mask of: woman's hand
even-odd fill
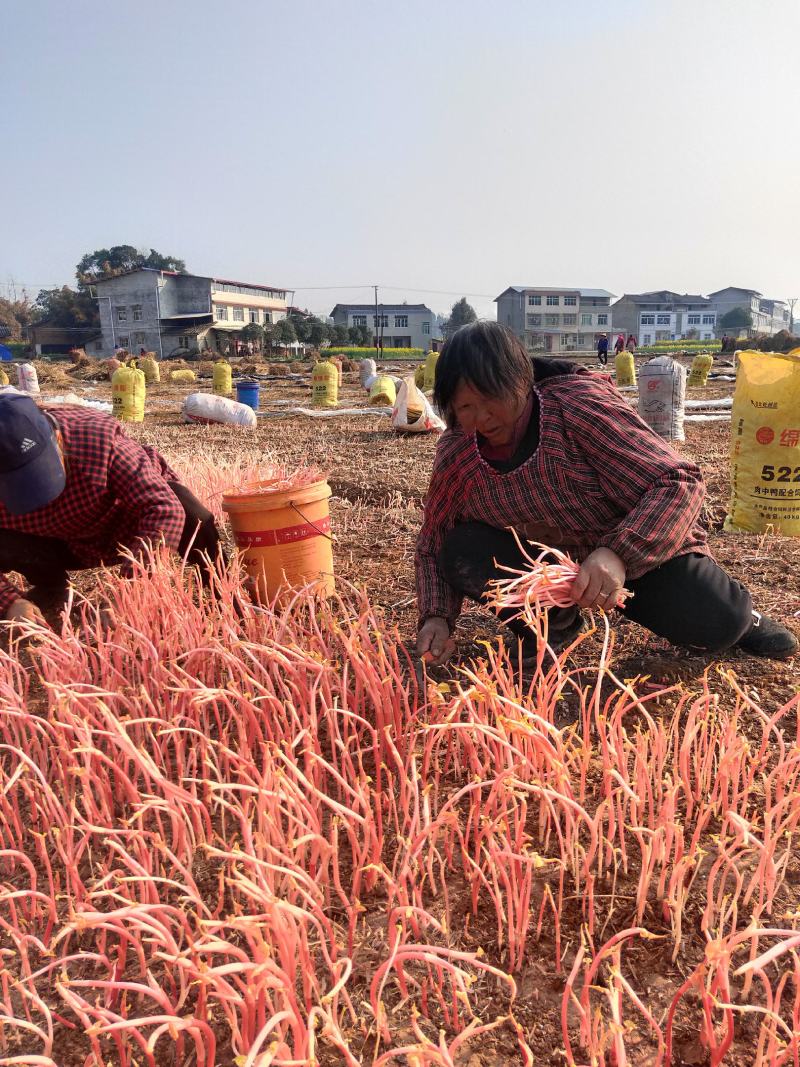
[[[581,607],[598,607],[608,611],[616,606],[619,594],[624,585],[626,574],[624,562],[612,550],[605,548],[598,548],[587,557],[580,567],[573,588],[576,603]]]
[[[456,645],[450,638],[450,627],[448,621],[441,617],[429,617],[423,623],[419,629],[416,648],[417,654],[424,662],[434,665],[441,665],[448,661]]]

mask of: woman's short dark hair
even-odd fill
[[[436,365],[433,399],[436,406],[446,419],[449,425],[453,425],[452,402],[458,386],[464,381],[480,393],[488,397],[516,399],[527,396],[533,386],[534,372],[531,358],[519,340],[510,330],[496,322],[478,321],[461,327],[445,342]]]

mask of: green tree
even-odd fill
[[[0,326],[6,326],[10,332],[2,331],[9,339],[17,340],[21,338],[22,328],[30,324],[32,317],[32,308],[27,298],[23,297],[22,299],[10,299],[0,298]]]
[[[303,314],[294,313],[288,316],[295,330],[297,340],[303,343],[309,341],[310,325],[310,316]]]
[[[291,319],[287,317],[280,320],[274,325],[272,333],[272,343],[281,346],[285,346],[293,343],[297,340],[297,336],[294,325]]]
[[[99,327],[99,315],[96,302],[87,289],[76,291],[67,286],[55,289],[40,291],[32,308],[32,321],[68,329]]]
[[[250,322],[241,331],[239,336],[244,341],[254,343],[258,351],[263,350],[264,342],[264,327],[256,323]]]
[[[328,327],[329,337],[332,344],[339,346],[348,345],[350,331],[345,325],[334,325]]]
[[[84,288],[103,278],[113,277],[138,268],[149,268],[182,272],[186,272],[186,265],[184,261],[175,257],[164,255],[152,248],[147,252],[128,245],[120,245],[93,251],[84,255],[76,266],[76,274],[79,288]]]
[[[327,325],[316,316],[312,316],[308,323],[309,327],[307,341],[315,348],[319,348],[325,340],[329,340],[329,331]]]
[[[463,296],[461,299],[453,304],[450,314],[445,325],[445,335],[449,337],[461,326],[477,321],[477,316],[475,311]]]
[[[352,326],[347,329],[348,340],[353,346],[362,347],[366,347],[370,345],[371,341],[370,333],[368,327],[360,325],[358,326]]]
[[[731,329],[752,328],[752,316],[750,311],[744,307],[735,307],[721,317],[719,324],[725,330]]]

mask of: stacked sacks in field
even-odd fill
[[[195,373],[191,370],[187,369],[171,370],[170,373],[170,381],[177,384],[191,384],[195,382],[196,378]]]
[[[362,359],[359,370],[360,376],[360,383],[362,388],[369,390],[369,384],[376,374],[376,363],[374,359],[370,358]]]
[[[679,363],[666,355],[655,357],[644,364],[639,370],[639,395],[638,408],[640,416],[655,432],[665,439],[681,441],[685,440],[684,419],[686,380],[686,369]]]
[[[636,374],[636,369],[634,357],[631,352],[623,350],[616,355],[615,360],[615,369],[616,383],[617,387],[630,387],[635,386],[637,381]]]
[[[377,375],[371,383],[369,391],[369,402],[370,406],[394,406],[396,399],[396,388],[394,380],[390,375]]]
[[[439,353],[432,350],[426,356],[424,378],[424,390],[428,392],[432,391],[434,386],[436,366],[439,358]]]
[[[233,391],[232,380],[232,369],[230,364],[226,360],[222,359],[213,364],[213,391],[215,395],[223,397],[230,397]]]
[[[782,535],[800,537],[800,347],[788,353],[766,353],[759,351],[739,351],[738,356],[739,369],[732,410],[730,455],[731,465],[731,500],[725,522],[725,530],[763,533],[771,529]]]
[[[694,357],[690,371],[688,381],[688,386],[693,388],[706,386],[709,373],[713,365],[713,355],[709,353],[698,353]]]
[[[33,364],[29,363],[20,363],[17,368],[18,388],[22,391],[35,395],[40,394],[40,389],[37,371]]]
[[[146,390],[145,374],[137,368],[129,366],[120,366],[114,373],[112,380],[112,404],[113,414],[122,421],[133,422],[142,422],[144,418],[144,410]]]
[[[154,353],[148,353],[142,358],[140,367],[145,377],[146,384],[154,384],[160,382],[160,369]]]
[[[257,414],[251,406],[236,401],[224,396],[204,393],[192,393],[187,396],[183,404],[182,413],[185,421],[194,423],[235,425],[251,429],[257,425]]]
[[[314,407],[333,408],[338,405],[338,397],[339,375],[337,368],[330,361],[320,360],[314,367],[312,373],[312,402]]]

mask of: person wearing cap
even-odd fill
[[[194,496],[158,452],[129,438],[115,418],[84,408],[40,409],[30,397],[16,393],[0,394],[0,619],[41,621],[42,610],[61,608],[66,601],[70,571],[120,564],[130,574],[131,564],[125,553],[141,556],[148,544],[163,543],[199,566],[206,580],[208,576],[206,559],[215,560],[219,549],[219,536],[212,514]],[[21,575],[32,587],[24,594],[5,577],[12,571]]]

